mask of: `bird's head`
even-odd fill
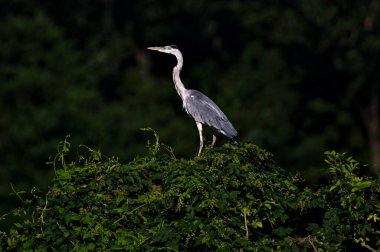
[[[153,50],[161,52],[170,54],[174,54],[180,51],[178,49],[176,45],[171,45],[169,46],[152,47],[149,47],[146,49]]]

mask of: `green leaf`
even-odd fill
[[[355,184],[351,191],[354,192],[361,190],[365,188],[371,187],[372,183],[371,181],[362,181],[364,182],[359,182]]]
[[[80,215],[76,214],[66,214],[64,218],[65,218],[65,222],[68,223],[72,221],[79,221],[81,219]]]
[[[58,179],[65,180],[69,180],[71,179],[71,175],[69,171],[65,170],[58,170],[57,169],[56,174],[58,178]]]
[[[116,197],[116,202],[115,200],[116,205],[118,205],[124,200],[124,196],[122,195],[120,195]]]
[[[254,221],[252,221],[251,224],[254,229],[261,228],[263,228],[263,224],[262,221],[256,220]]]

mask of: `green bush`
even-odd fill
[[[67,141],[61,141],[58,155],[52,163],[56,176],[45,196],[34,190],[29,194],[16,194],[25,202],[25,207],[15,210],[12,214],[25,216],[24,221],[15,224],[8,232],[0,234],[1,247],[5,250],[27,250],[82,251],[105,250],[144,251],[297,251],[353,250],[363,248],[374,251],[380,248],[380,209],[380,180],[357,175],[360,166],[355,160],[334,152],[326,152],[326,160],[331,179],[329,184],[315,188],[305,188],[300,176],[291,176],[277,166],[270,153],[252,144],[226,144],[222,147],[206,149],[202,156],[188,160],[176,158],[169,148],[159,143],[156,135],[156,142],[150,145],[148,156],[138,157],[126,164],[121,164],[117,158],[103,157],[100,152],[82,146],[78,148],[76,161],[67,162],[69,154],[73,154]]]

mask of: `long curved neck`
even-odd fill
[[[182,68],[183,64],[183,59],[182,55],[180,51],[176,51],[176,52],[172,54],[175,55],[177,59],[177,65],[174,67],[173,72],[173,79],[177,92],[181,98],[183,100],[184,100],[186,92],[186,89],[183,84],[180,78],[180,72]]]

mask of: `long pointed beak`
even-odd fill
[[[160,47],[148,47],[147,49],[151,50],[160,51],[163,49]]]

